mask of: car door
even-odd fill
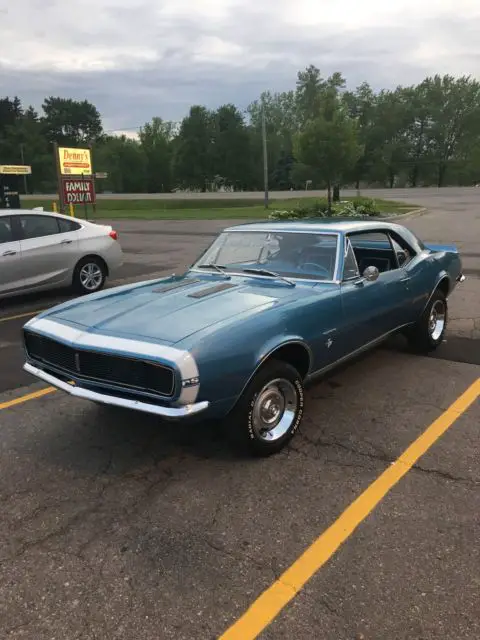
[[[12,216],[6,215],[0,215],[0,294],[16,291],[20,289],[24,286],[24,281],[22,272],[21,253],[21,248],[20,241],[16,238],[13,225]]]
[[[343,315],[343,339],[350,353],[383,336],[406,322],[409,295],[408,276],[404,270],[398,266],[397,258],[391,244],[389,236],[385,231],[367,234],[353,233],[346,237],[346,249],[343,279],[341,285],[341,295]],[[376,266],[381,270],[377,279],[370,282],[361,275],[367,266]],[[357,239],[359,249],[355,253]],[[361,268],[358,259],[361,255]]]
[[[21,245],[23,274],[26,287],[30,288],[45,287],[59,285],[68,280],[74,265],[77,254],[77,232],[62,219],[50,214],[27,214],[18,216],[22,231]]]

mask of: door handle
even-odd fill
[[[63,240],[59,243],[62,244],[71,244],[72,242],[72,240],[68,240],[67,239]]]
[[[15,255],[17,252],[13,250],[8,250],[3,253],[2,256],[8,256]]]

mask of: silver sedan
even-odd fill
[[[57,288],[72,287],[79,294],[93,293],[102,289],[108,276],[112,275],[123,263],[123,253],[116,234],[112,227],[41,210],[6,210],[0,210],[0,298]]]

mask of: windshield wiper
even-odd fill
[[[286,282],[292,286],[296,286],[295,282],[275,272],[268,270],[264,269],[250,268],[244,268],[241,272],[254,273],[260,275],[270,276],[273,277],[278,278]]]
[[[223,265],[219,265],[215,263],[207,263],[205,264],[197,265],[197,267],[195,268],[204,269],[208,268],[215,269],[220,273],[225,276],[229,277],[228,275],[224,273],[224,269],[228,268],[227,267]]]

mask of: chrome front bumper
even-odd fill
[[[164,418],[174,420],[188,417],[199,413],[208,408],[210,402],[206,401],[175,407],[166,407],[140,401],[126,399],[119,397],[100,393],[65,382],[27,362],[23,366],[24,370],[51,385],[75,397],[100,403],[144,412],[160,416]]]

